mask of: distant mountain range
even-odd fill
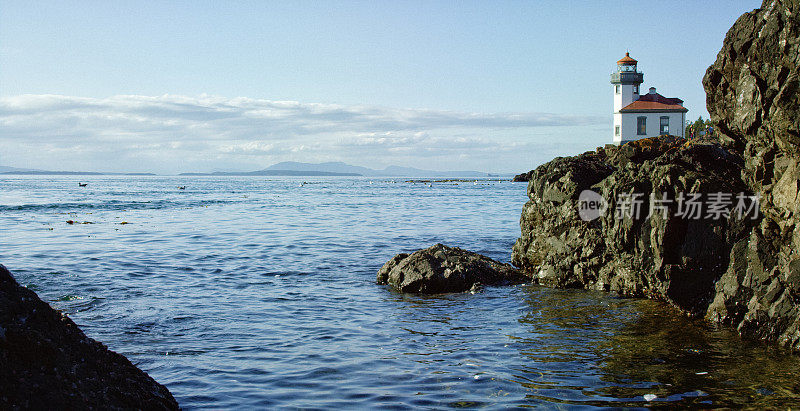
[[[268,170],[263,170],[248,172],[225,172],[219,171],[208,173],[181,173],[180,176],[360,176],[363,174],[353,173],[342,173],[319,171],[311,170],[307,171],[295,170]]]
[[[4,166],[0,166],[0,173],[18,172],[22,172],[35,171],[37,170],[19,168],[13,167]]]
[[[474,171],[440,171],[420,169],[410,167],[390,166],[381,170],[358,166],[351,165],[341,162],[310,163],[294,162],[280,162],[261,171],[287,170],[308,172],[313,171],[335,173],[351,173],[366,176],[409,177],[485,177],[490,175],[484,172]]]
[[[442,171],[428,170],[409,167],[391,166],[381,169],[375,169],[347,164],[342,162],[307,163],[299,162],[281,162],[260,170],[248,172],[226,172],[220,171],[204,173],[200,172],[179,174],[185,176],[358,176],[381,177],[441,177],[445,178],[464,177],[493,177],[502,175],[475,171]],[[55,171],[28,169],[4,166],[0,166],[0,174],[11,175],[156,175],[152,173],[114,173],[70,171]]]
[[[28,169],[4,166],[0,166],[0,175],[156,175],[153,173],[111,173],[95,172],[73,171],[55,171],[32,169]]]
[[[201,175],[212,176],[352,176],[397,177],[486,177],[491,175],[483,172],[473,171],[441,171],[427,170],[408,167],[390,166],[380,170],[347,164],[342,162],[307,163],[299,162],[281,162],[261,170],[249,172],[223,172],[201,173],[182,173],[181,175],[197,176]]]

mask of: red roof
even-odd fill
[[[688,109],[682,106],[683,100],[676,98],[667,98],[657,93],[650,94],[645,94],[635,101],[621,109],[620,112],[638,112],[675,111],[688,112]]]
[[[636,64],[637,60],[634,59],[629,56],[629,52],[626,52],[625,57],[617,61],[617,64],[632,65]]]

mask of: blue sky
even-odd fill
[[[645,75],[645,87],[656,86],[664,96],[684,98],[690,117],[707,116],[701,78],[719,50],[726,31],[739,15],[761,5],[758,1],[596,2],[471,1],[267,2],[114,2],[3,2],[0,6],[0,165],[32,168],[162,172],[259,169],[280,161],[342,161],[374,168],[392,164],[434,169],[468,169],[495,172],[523,172],[556,156],[578,153],[610,142],[612,95],[608,80],[616,62],[628,49]]]

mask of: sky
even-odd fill
[[[683,98],[691,119],[708,116],[701,81],[707,67],[713,63],[728,29],[740,15],[760,6],[759,1],[287,1],[3,1],[0,5],[0,166],[57,170],[175,173],[205,171],[252,171],[283,161],[321,162],[338,161],[374,168],[396,165],[428,169],[523,173],[557,156],[574,155],[611,142],[613,96],[609,76],[626,50],[637,60],[644,75],[643,89],[654,86],[663,96]]]

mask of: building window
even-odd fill
[[[616,126],[615,127],[615,136],[620,136],[620,126],[618,125]]]
[[[634,85],[633,88],[633,92],[634,94],[638,94],[639,92],[639,87],[638,85]]]
[[[621,86],[619,85],[615,85],[615,94],[621,94]]]
[[[639,116],[641,117],[637,117],[637,134],[640,135],[646,135],[646,117],[644,116]]]
[[[660,133],[661,135],[665,135],[669,134],[669,117],[667,116],[661,116],[660,119]]]

